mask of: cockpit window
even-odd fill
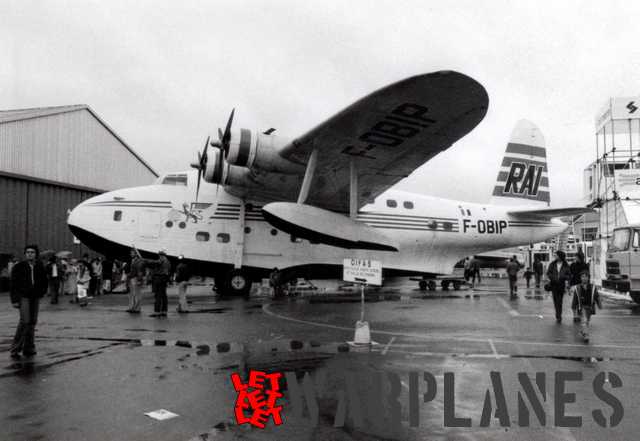
[[[628,249],[629,242],[631,234],[631,229],[622,229],[614,230],[613,237],[610,239],[609,248],[610,251],[624,251]]]
[[[185,174],[171,174],[165,176],[161,183],[163,185],[178,185],[187,186],[187,175]]]

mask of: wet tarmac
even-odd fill
[[[44,298],[37,331],[37,356],[14,361],[7,351],[17,320],[17,312],[8,306],[0,314],[0,401],[3,430],[0,439],[17,440],[296,440],[459,439],[598,440],[635,439],[640,427],[640,344],[638,326],[640,310],[628,304],[608,302],[593,318],[590,343],[585,344],[572,321],[567,297],[563,324],[556,324],[551,299],[542,291],[520,287],[520,297],[512,301],[504,289],[505,281],[488,280],[474,290],[422,292],[415,289],[415,282],[400,281],[368,294],[365,310],[374,346],[361,348],[348,345],[361,312],[357,294],[326,293],[275,301],[266,297],[216,299],[207,286],[190,288],[191,313],[177,314],[175,289],[170,289],[170,309],[168,318],[152,318],[151,293],[145,296],[142,315],[128,315],[126,295],[107,295],[92,299],[85,309],[63,299],[59,305],[50,305]],[[284,373],[283,424],[259,429],[237,424],[234,418],[235,393],[230,377],[237,372],[244,378],[252,370]],[[162,408],[179,415],[161,422],[144,414]],[[528,423],[520,406],[529,409]]]

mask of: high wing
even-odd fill
[[[580,207],[569,207],[567,208],[553,208],[545,209],[523,210],[519,210],[509,211],[507,214],[518,217],[533,217],[547,219],[568,216],[574,216],[587,213],[593,213],[596,211],[592,208]]]
[[[488,107],[488,96],[482,85],[468,76],[452,71],[441,71],[412,77],[383,88],[361,99],[284,147],[279,155],[295,163],[306,165],[313,150],[317,149],[317,164],[306,203],[325,209],[343,212],[349,212],[350,160],[355,159],[358,175],[358,206],[362,207],[391,186],[406,177],[418,167],[451,145],[471,130],[483,119]],[[253,171],[251,178],[259,186],[243,194],[249,198],[265,202],[295,200],[303,178]]]

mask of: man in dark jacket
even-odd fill
[[[589,273],[589,265],[585,261],[585,257],[582,251],[580,249],[576,255],[576,259],[570,266],[571,278],[570,285],[573,286],[577,285],[581,283],[581,278],[580,276],[583,271]]]
[[[507,264],[506,269],[509,281],[510,297],[517,297],[517,280],[518,272],[520,269],[520,265],[518,261],[516,256],[514,255]]]
[[[50,304],[58,304],[58,298],[62,276],[61,266],[57,263],[57,259],[55,255],[54,255],[49,258],[49,261],[45,268],[48,281],[48,293],[51,297]]]
[[[536,255],[534,260],[533,269],[535,280],[535,286],[536,288],[540,288],[540,281],[542,277],[543,273],[543,266],[542,261],[541,261],[539,256]]]
[[[14,266],[11,272],[11,289],[10,293],[12,305],[20,310],[20,318],[10,350],[12,358],[20,358],[20,351],[26,356],[31,356],[36,354],[34,339],[35,326],[37,322],[40,297],[44,296],[47,290],[48,284],[45,266],[38,259],[38,247],[34,245],[29,245],[24,248],[25,259]]]
[[[157,260],[149,259],[144,259],[144,262],[152,268],[152,288],[155,297],[154,308],[154,313],[149,315],[153,317],[167,317],[168,302],[166,290],[170,275],[171,269],[171,265],[167,257],[164,249],[159,251]]]
[[[561,323],[562,319],[562,308],[563,296],[568,283],[571,278],[571,274],[569,266],[566,261],[566,254],[562,251],[557,251],[556,254],[557,258],[548,265],[547,274],[551,288],[555,310],[557,323]]]

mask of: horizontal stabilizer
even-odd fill
[[[533,217],[550,219],[552,218],[568,216],[574,216],[587,213],[595,213],[595,210],[591,208],[581,207],[569,207],[565,208],[552,208],[544,209],[522,210],[509,211],[508,214],[513,216],[522,217]]]

